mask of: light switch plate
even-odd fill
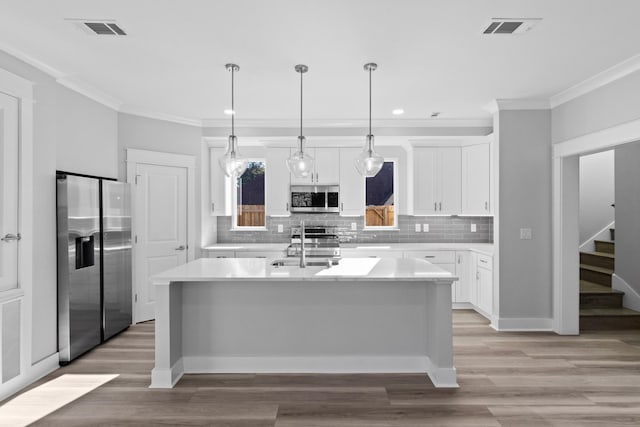
[[[279,224],[278,223],[277,228],[278,233],[282,233],[283,231],[283,224]]]
[[[429,225],[430,224],[427,223],[423,224],[423,232],[429,232]]]
[[[351,225],[351,230],[353,231],[357,231],[357,224],[356,222],[352,222]]]
[[[520,239],[527,240],[533,239],[532,238],[532,229],[530,228],[521,228],[520,231]]]
[[[415,224],[415,232],[419,233],[420,231],[421,233],[421,225],[419,224]]]
[[[477,232],[477,225],[475,224],[471,224],[470,229],[471,232]]]

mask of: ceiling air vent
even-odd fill
[[[67,21],[71,22],[86,33],[92,35],[125,36],[128,34],[113,20],[99,20],[77,19],[67,19]]]
[[[527,32],[533,28],[537,24],[541,21],[541,18],[492,18],[490,22],[483,28],[483,34],[522,34]]]

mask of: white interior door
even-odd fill
[[[18,288],[18,245],[19,241],[18,219],[19,199],[18,201],[19,181],[18,130],[19,126],[18,115],[18,99],[1,93],[0,95],[0,235],[0,291]]]
[[[136,284],[136,322],[155,319],[155,290],[150,278],[159,273],[185,263],[187,259],[187,168],[138,163],[136,167],[136,180],[134,200],[136,220]]]

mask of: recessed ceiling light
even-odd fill
[[[231,109],[225,109],[224,112],[224,114],[230,115],[234,115],[236,113]]]
[[[392,114],[396,115],[400,115],[404,114],[404,110],[402,109],[394,109],[392,112]]]

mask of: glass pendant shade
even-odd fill
[[[366,177],[375,177],[384,164],[384,158],[375,152],[374,147],[374,135],[367,135],[367,140],[364,149],[355,159],[355,167],[359,174]]]
[[[314,168],[314,158],[304,152],[304,147],[305,137],[303,136],[298,137],[299,145],[298,150],[291,155],[287,160],[287,166],[290,172],[297,178],[304,178],[309,176],[312,172]]]
[[[219,163],[222,169],[227,176],[241,176],[248,167],[248,161],[240,156],[237,151],[237,137],[234,135],[229,136],[227,149],[224,155],[219,158]]]

